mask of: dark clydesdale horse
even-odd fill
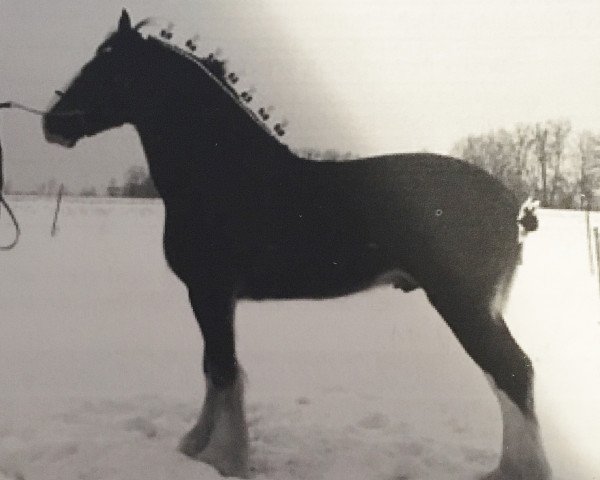
[[[519,230],[533,230],[538,224],[532,211],[523,208],[509,191],[484,171],[456,159],[428,154],[397,154],[337,163],[309,161],[295,154],[277,140],[253,112],[244,105],[222,68],[212,57],[199,58],[160,37],[142,36],[140,28],[147,20],[134,27],[124,10],[117,31],[110,35],[44,117],[44,129],[47,140],[71,147],[80,139],[129,122],[138,130],[151,173],[165,206],[164,252],[172,271],[184,282],[205,342],[206,399],[196,425],[181,440],[180,451],[214,465],[224,476],[248,476],[248,438],[243,406],[243,387],[234,344],[234,312],[237,299],[323,298],[341,296],[381,284],[391,284],[405,291],[420,287],[468,353],[487,375],[502,408],[504,431],[502,455],[498,468],[484,478],[498,480],[548,480],[551,474],[540,442],[532,392],[533,371],[530,360],[514,341],[503,320],[502,311],[520,255]]]

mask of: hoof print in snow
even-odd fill
[[[382,429],[389,426],[390,422],[389,417],[383,414],[379,413],[373,413],[359,420],[358,425],[365,429],[370,429],[374,430],[378,429]]]
[[[406,455],[410,457],[421,457],[425,450],[425,445],[419,441],[408,441],[400,445],[399,451]]]
[[[480,448],[472,447],[468,447],[466,446],[461,448],[462,453],[465,460],[470,463],[487,464],[492,463],[496,455],[492,452]]]
[[[26,480],[25,476],[20,472],[18,471],[10,474],[1,468],[0,469],[0,480]]]
[[[154,424],[150,421],[142,417],[135,417],[126,421],[124,426],[125,430],[130,431],[142,433],[145,437],[150,438],[154,438],[158,435],[157,429]]]
[[[296,399],[296,404],[299,405],[309,405],[311,402],[309,398],[307,397],[301,396]]]
[[[468,428],[464,423],[457,419],[453,418],[451,418],[448,422],[448,424],[452,431],[457,434],[462,434],[467,433],[469,429]]]

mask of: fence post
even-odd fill
[[[594,236],[595,242],[594,242],[596,258],[596,265],[598,280],[599,290],[600,288],[600,259],[598,255],[598,254],[600,250],[600,237],[598,229],[598,227],[594,227]]]
[[[57,196],[57,200],[51,231],[51,236],[53,237],[56,235],[58,228],[57,224],[59,211],[60,211],[60,207],[64,189],[64,185],[62,184],[61,183]]]
[[[588,254],[590,273],[592,274],[594,273],[593,260],[593,250],[591,234],[590,217],[590,212],[589,208],[586,208],[585,215],[586,226],[587,238],[588,250]]]

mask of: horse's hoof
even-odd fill
[[[515,468],[507,468],[499,467],[495,470],[480,478],[480,480],[551,480],[552,476],[550,468],[546,464],[532,468],[527,468],[523,469]]]
[[[199,453],[206,447],[208,443],[210,438],[208,433],[203,434],[199,432],[197,428],[194,428],[182,437],[178,445],[178,451],[191,458],[196,458]]]
[[[181,438],[178,447],[178,451],[183,454],[193,459],[210,465],[216,469],[222,476],[226,477],[249,478],[248,469],[247,448],[227,448],[222,445],[211,445],[210,436],[205,433],[200,433],[197,426]]]
[[[193,458],[203,449],[198,446],[198,442],[193,439],[191,439],[187,437],[182,438],[178,445],[177,450],[181,453],[189,457]]]
[[[196,456],[198,460],[210,465],[216,469],[223,477],[234,477],[248,480],[249,476],[248,462],[244,455],[225,455],[221,452],[217,452],[209,447]]]

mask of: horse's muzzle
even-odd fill
[[[45,139],[50,143],[54,143],[69,148],[73,147],[79,139],[85,135],[85,126],[81,113],[54,113],[50,112],[45,114],[42,121]]]

